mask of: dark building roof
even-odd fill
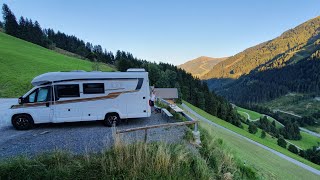
[[[154,88],[156,97],[158,98],[169,99],[177,99],[178,97],[178,92],[177,88]]]

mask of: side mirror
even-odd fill
[[[19,97],[18,99],[18,103],[21,104],[25,103],[24,102],[24,98],[23,97]]]

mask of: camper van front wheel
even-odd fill
[[[33,120],[31,116],[26,114],[18,114],[20,115],[15,115],[12,119],[12,125],[13,125],[15,129],[20,130],[27,130],[31,128],[32,128],[33,124],[34,124]]]
[[[113,123],[116,123],[118,125],[120,120],[119,115],[115,113],[110,113],[106,115],[104,120],[104,124],[109,127],[112,127]]]

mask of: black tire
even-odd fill
[[[104,120],[103,122],[105,126],[112,127],[113,123],[115,122],[117,126],[119,124],[120,120],[120,118],[118,114],[116,113],[110,113],[106,115]]]
[[[13,125],[15,129],[20,130],[27,130],[32,128],[34,124],[34,122],[31,116],[30,115],[22,114],[21,115],[17,115],[12,118],[12,125]]]

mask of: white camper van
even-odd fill
[[[84,121],[104,120],[105,126],[112,126],[113,122],[117,123],[120,119],[150,117],[151,113],[149,102],[150,95],[148,73],[143,69],[128,69],[127,72],[52,72],[43,74],[36,77],[31,82],[34,87],[23,96],[19,98],[19,104],[11,106],[11,120],[14,127],[19,130],[30,129],[33,124]]]

